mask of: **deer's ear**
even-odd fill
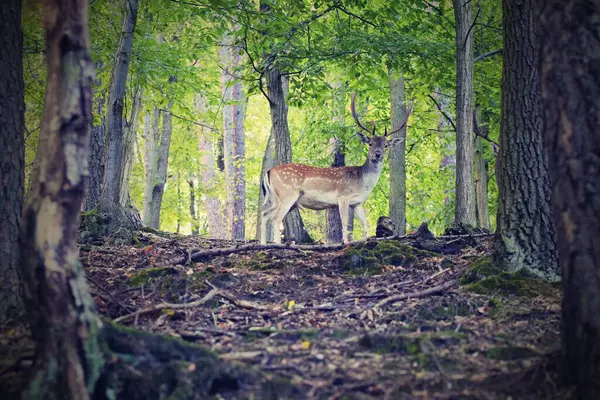
[[[388,146],[392,147],[397,145],[403,142],[404,140],[404,138],[397,137],[393,137],[389,139],[388,140]]]
[[[359,137],[363,143],[368,144],[372,143],[371,142],[369,137],[360,132],[356,132]]]

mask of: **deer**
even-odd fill
[[[386,128],[383,136],[377,135],[374,121],[371,130],[361,123],[355,108],[356,92],[351,97],[351,113],[356,123],[361,130],[356,132],[361,141],[368,146],[368,154],[362,166],[350,166],[322,168],[301,164],[292,163],[279,165],[268,170],[263,177],[262,188],[265,200],[262,206],[261,235],[260,241],[263,245],[267,242],[266,231],[267,223],[271,221],[276,232],[281,229],[283,220],[286,214],[295,208],[302,209],[321,210],[338,207],[342,225],[343,244],[349,244],[348,219],[349,209],[352,208],[363,229],[363,240],[367,240],[368,224],[365,210],[363,205],[377,183],[381,174],[386,149],[404,139],[390,136],[404,128],[412,111],[412,104],[408,108],[406,117],[398,129],[388,133]],[[273,241],[277,244],[281,244],[281,235],[276,233]],[[270,200],[270,206],[266,207]]]

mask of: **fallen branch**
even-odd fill
[[[447,268],[445,269],[444,269],[435,273],[427,278],[423,281],[423,284],[425,284],[436,277],[445,273],[451,270],[453,268]]]
[[[184,263],[190,259],[194,263],[209,257],[222,256],[237,253],[266,250],[292,250],[300,252],[309,251],[321,251],[340,250],[353,245],[362,244],[368,241],[393,240],[403,239],[404,237],[391,236],[379,238],[374,237],[366,240],[353,241],[347,244],[341,244],[302,245],[286,244],[260,244],[256,243],[223,248],[205,249],[207,250],[196,249],[192,250],[190,257],[179,257],[171,261],[171,264],[175,265]]]
[[[164,302],[160,304],[144,308],[144,309],[119,317],[113,320],[113,322],[118,323],[129,320],[137,315],[142,315],[169,308],[172,309],[181,309],[200,306],[204,304],[216,296],[221,294],[218,289],[213,289],[208,293],[201,299],[193,302],[187,303],[168,303]]]
[[[421,291],[396,295],[388,297],[382,300],[376,304],[374,308],[380,308],[385,305],[389,303],[410,298],[417,298],[424,297],[444,291],[458,284],[459,280],[451,280],[441,285],[437,286]]]
[[[480,233],[478,234],[470,234],[450,235],[441,235],[436,238],[441,239],[447,239],[466,238],[471,237],[475,238],[480,237],[488,237],[493,236],[496,234],[494,233]]]

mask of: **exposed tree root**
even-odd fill
[[[460,281],[455,279],[447,282],[441,285],[436,286],[425,290],[409,293],[405,293],[388,297],[382,300],[376,304],[374,308],[380,308],[385,305],[389,303],[410,298],[417,298],[424,297],[442,292],[458,284]]]

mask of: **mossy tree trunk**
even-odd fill
[[[475,104],[473,73],[473,42],[471,2],[462,0],[453,0],[456,25],[456,53],[457,63],[456,92],[456,185],[455,212],[455,223],[473,227],[476,225],[475,196],[473,169],[473,112]]]
[[[134,163],[135,151],[137,144],[137,132],[142,99],[142,90],[139,86],[135,88],[131,108],[131,113],[128,119],[124,119],[124,137],[123,160],[123,170],[121,175],[120,202],[119,200],[120,205],[126,207],[131,205],[130,192],[130,187],[129,189],[132,168]]]
[[[475,166],[476,178],[475,182],[476,192],[476,205],[477,227],[490,230],[491,226],[489,214],[488,199],[488,161],[484,158],[486,144],[482,137],[477,136],[475,139],[474,149],[475,147]],[[479,128],[481,131],[481,135],[487,136],[489,132],[487,121],[484,117],[480,107],[476,110],[477,115],[477,119],[482,122]]]
[[[37,180],[24,211],[20,240],[21,262],[25,298],[33,335],[38,347],[35,373],[24,397],[35,399],[71,398],[86,399],[94,387],[104,363],[99,346],[98,332],[101,325],[100,319],[94,312],[94,302],[90,295],[78,257],[76,238],[86,178],[92,115],[91,84],[94,68],[89,56],[88,0],[46,0],[44,6],[44,20],[48,74],[45,105],[42,127],[46,138],[40,156]]]
[[[600,76],[597,71],[600,60],[600,3],[596,1],[576,0],[572,1],[550,0],[537,9],[538,37],[541,53],[538,63],[541,82],[541,91],[545,142],[548,153],[552,186],[554,219],[557,227],[558,247],[564,292],[562,308],[562,341],[565,360],[563,364],[564,375],[580,389],[579,398],[600,399],[600,151]]]
[[[557,262],[554,222],[551,211],[550,186],[546,151],[543,145],[540,90],[537,67],[538,57],[533,16],[533,0],[503,0],[504,38],[500,146],[497,165],[499,190],[499,200],[497,222],[497,240],[495,260],[510,270],[525,268],[543,278],[553,280],[559,277]]]
[[[89,211],[95,209],[98,205],[100,201],[105,167],[104,162],[106,139],[105,112],[105,93],[102,93],[100,89],[102,82],[101,78],[97,78],[94,87],[94,93],[93,97],[95,112],[98,120],[98,124],[92,126],[90,144],[89,173],[84,202],[84,210]],[[100,67],[99,63],[96,67]]]
[[[0,261],[0,280],[2,288],[0,292],[0,326],[5,327],[7,322],[19,318],[23,313],[24,309],[19,291],[19,248],[17,241],[20,228],[20,220],[24,194],[24,113],[23,44],[23,37],[21,29],[21,0],[8,0],[0,3],[0,72],[0,132],[0,183],[2,187],[0,194]]]

